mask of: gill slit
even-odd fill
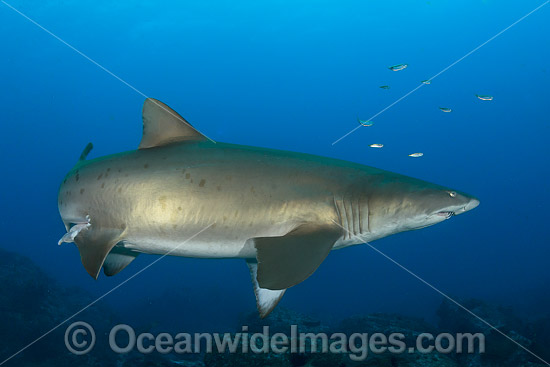
[[[357,206],[359,229],[359,234],[363,233],[362,223],[361,212],[361,197],[358,197],[357,202]]]
[[[337,213],[340,226],[346,228],[343,225],[342,220],[342,216],[340,210],[338,201],[334,195],[333,197],[335,208]],[[345,238],[345,233],[344,236]]]

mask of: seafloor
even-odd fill
[[[407,341],[411,341],[422,332],[440,333],[445,332],[453,333],[480,332],[486,335],[486,351],[482,354],[445,354],[433,353],[371,354],[363,361],[352,361],[347,354],[297,353],[292,354],[254,353],[161,354],[155,353],[145,355],[135,352],[124,354],[115,354],[108,346],[108,331],[120,321],[119,315],[100,301],[77,316],[79,320],[84,320],[94,326],[97,337],[96,345],[92,352],[82,356],[73,355],[65,348],[64,333],[70,321],[52,332],[6,363],[6,366],[210,366],[214,367],[255,366],[292,367],[301,366],[332,367],[357,366],[406,366],[410,367],[425,366],[471,367],[482,366],[516,367],[525,366],[544,366],[538,360],[486,325],[451,302],[443,301],[437,312],[438,323],[431,324],[421,319],[395,314],[360,314],[327,325],[310,317],[279,306],[267,319],[260,320],[254,311],[239,320],[235,320],[235,332],[241,331],[241,325],[248,325],[250,333],[261,332],[264,325],[269,325],[271,334],[278,332],[288,332],[290,325],[298,325],[300,332],[304,332],[383,333],[399,332],[406,335]],[[3,361],[81,308],[93,301],[92,297],[79,289],[62,287],[53,281],[28,259],[20,255],[0,250],[0,309],[3,315],[0,330],[0,360]],[[537,320],[522,320],[510,309],[473,299],[461,301],[465,306],[509,336],[546,360],[550,360],[550,314]]]

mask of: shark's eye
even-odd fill
[[[457,193],[453,191],[449,192],[449,195],[454,198],[455,196],[456,198]]]

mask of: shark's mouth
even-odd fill
[[[456,215],[455,212],[451,211],[442,211],[435,214],[439,216],[445,217],[445,219],[447,219],[451,218],[451,217]]]

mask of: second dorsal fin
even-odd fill
[[[176,112],[162,102],[151,98],[147,98],[144,103],[143,108],[143,135],[138,149],[150,148],[184,140],[203,140],[207,138],[195,129],[182,117]]]
[[[86,160],[87,157],[90,152],[93,148],[93,145],[90,141],[86,146],[82,152],[80,156],[79,161],[83,161]]]

